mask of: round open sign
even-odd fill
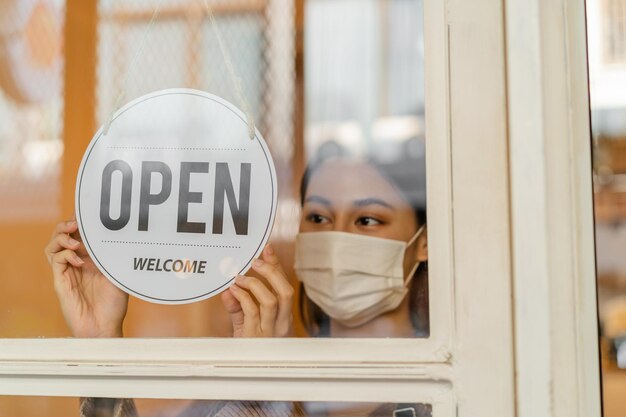
[[[166,304],[181,304],[203,300],[224,291],[237,275],[246,273],[254,259],[259,256],[270,235],[276,211],[277,187],[275,168],[267,146],[259,131],[251,141],[245,116],[231,104],[215,96],[195,90],[175,89],[153,93],[131,102],[116,113],[106,135],[104,127],[97,132],[84,155],[78,175],[76,194],[76,211],[81,235],[87,250],[104,275],[123,290],[147,301]]]

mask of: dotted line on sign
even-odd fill
[[[240,246],[218,245],[189,244],[173,243],[148,242],[129,241],[108,240],[102,240],[102,243],[127,244],[151,245],[160,246],[173,246],[196,247],[224,248],[227,249],[240,249]]]
[[[144,147],[122,146],[109,146],[106,148],[111,149],[138,150],[189,150],[212,151],[245,151],[248,149],[242,148],[214,148],[192,147]]]

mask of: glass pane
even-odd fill
[[[273,416],[277,417],[298,416],[324,417],[328,416],[415,417],[430,417],[444,414],[434,412],[432,405],[416,402],[392,403],[286,402],[251,401],[208,401],[186,400],[156,400],[140,399],[134,400],[58,398],[38,397],[0,397],[0,415],[10,415],[14,417],[24,417],[36,415],[42,412],[53,410],[57,415],[79,415],[83,417],[129,417],[133,416],[150,417],[218,417]]]
[[[0,226],[4,239],[0,268],[3,278],[0,291],[0,337],[374,337],[427,338],[430,334],[427,237],[424,108],[423,0],[351,0],[295,2],[291,0],[210,0],[212,20],[202,2],[137,0],[122,2],[100,0],[95,11],[96,61],[92,68],[88,59],[68,62],[68,69],[92,72],[93,78],[68,78],[64,97],[60,94],[41,103],[24,105],[8,86],[0,83],[0,116],[11,123],[0,123],[0,185],[9,184],[15,196],[3,201],[0,210],[13,213]],[[275,165],[278,199],[276,218],[270,238],[272,251],[258,252],[265,263],[252,268],[243,279],[228,275],[227,290],[204,301],[182,305],[161,305],[127,295],[95,257],[78,224],[71,222],[79,162],[98,126],[111,126],[113,112],[132,100],[168,87],[206,91],[241,107],[249,107],[249,115],[267,142]],[[167,265],[189,261],[189,256],[174,259],[138,258],[139,244],[175,247],[175,241],[112,239],[106,242],[123,248],[120,259],[144,266],[174,286],[184,279],[167,270]],[[88,30],[92,15],[68,22],[70,30]],[[61,142],[61,109],[64,102],[67,128]],[[151,161],[167,153],[164,147],[145,157]],[[0,58],[0,76],[12,67]],[[123,190],[122,181],[111,180],[110,189]],[[95,206],[103,207],[102,194],[96,193]],[[231,213],[238,198],[227,198]],[[16,227],[11,221],[21,216],[23,223]],[[40,42],[50,42],[52,36],[41,36]],[[65,39],[67,48],[78,38]],[[149,183],[147,195],[156,195]]]

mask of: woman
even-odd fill
[[[428,261],[424,175],[414,160],[386,165],[370,161],[365,162],[338,158],[322,161],[311,166],[304,175],[301,188],[302,212],[299,234],[297,238],[295,268],[304,290],[300,292],[300,314],[310,335],[337,337],[429,337],[429,325],[427,259]]]
[[[311,335],[337,337],[427,337],[429,332],[428,313],[428,288],[426,263],[428,259],[423,164],[384,164],[347,158],[330,158],[318,162],[307,170],[302,183],[302,215],[296,245],[295,269],[303,287],[300,314]],[[55,286],[66,321],[75,337],[121,337],[123,321],[127,310],[128,296],[108,281],[97,269],[80,242],[76,221],[59,224],[46,250],[53,271]],[[265,281],[249,276],[238,276],[231,288],[222,293],[222,301],[231,318],[235,337],[283,337],[292,335],[292,304],[294,292],[272,248],[269,244],[263,251],[261,259],[254,262],[253,268]],[[92,408],[105,407],[113,414],[115,407],[122,407],[121,415],[134,415],[134,406],[128,401],[85,400],[83,404],[83,415],[94,416]],[[250,407],[261,407],[260,415],[276,415],[276,404],[224,402],[224,407],[241,407],[239,415],[246,415]],[[225,415],[225,410],[210,402],[205,412],[193,415]],[[283,415],[301,415],[304,411],[296,406],[283,408]],[[396,409],[373,408],[363,414],[386,415]],[[430,416],[430,408],[415,404],[416,416]]]

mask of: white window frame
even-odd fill
[[[593,238],[590,188],[589,131],[585,132],[586,86],[580,83],[586,75],[586,55],[577,49],[584,40],[584,6],[568,0],[530,0],[533,8],[524,10],[529,0],[425,0],[428,195],[431,315],[431,338],[423,339],[154,339],[90,340],[72,339],[0,340],[0,395],[83,396],[148,398],[406,402],[433,403],[434,416],[599,416],[597,343],[589,338],[595,332],[595,288],[588,275],[593,266]],[[538,313],[528,316],[532,295],[525,286],[527,253],[545,260],[531,285],[542,291]],[[526,232],[528,200],[542,222],[533,225],[541,234],[532,237]],[[554,353],[564,343],[569,343],[567,370],[552,355],[541,355],[545,348]],[[559,162],[559,168],[546,168],[525,183],[523,173],[540,158],[546,167]],[[549,253],[556,258],[546,259],[550,243],[565,232],[571,243]],[[550,85],[523,74],[535,70],[556,82]],[[558,279],[559,288],[550,286],[554,275],[571,272],[575,280]],[[545,194],[549,190],[566,189],[557,198]],[[555,146],[549,147],[551,134],[563,139]],[[532,346],[527,338],[539,334],[538,346]],[[549,207],[558,198],[566,198],[567,204]],[[558,151],[565,149],[576,158],[563,158]],[[536,128],[541,121],[548,123],[551,130]],[[560,30],[545,30],[558,20]],[[533,326],[547,319],[549,326]],[[551,397],[555,385],[560,398]],[[525,403],[539,399],[534,408]],[[568,332],[553,331],[565,325]],[[519,34],[530,33],[530,42]],[[539,385],[530,376],[539,376]],[[534,140],[521,140],[529,134]]]
[[[589,86],[585,6],[584,1],[505,0],[507,11],[506,18],[511,200],[511,226],[514,231],[512,245],[515,304],[515,330],[518,416],[599,416],[601,412],[599,343],[595,257]]]

